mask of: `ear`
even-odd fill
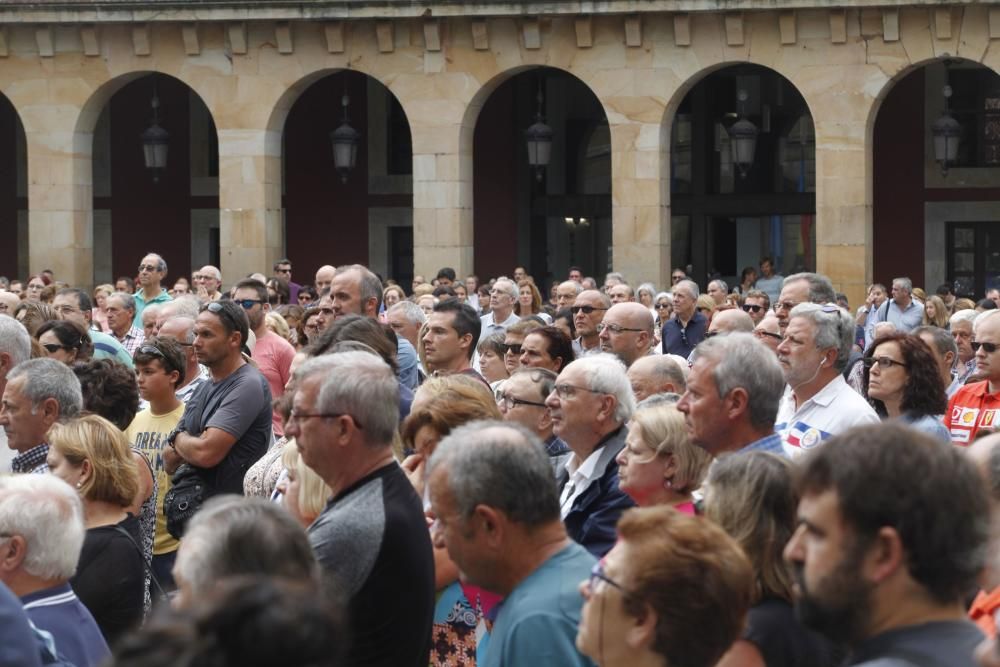
[[[459,344],[461,349],[468,351],[470,347],[474,343],[472,333],[468,333],[463,335],[459,339]]]
[[[737,387],[731,391],[724,401],[726,412],[726,416],[730,419],[734,419],[738,418],[749,409],[749,395],[746,389],[742,387]]]
[[[10,538],[2,545],[0,545],[0,580],[5,580],[2,575],[13,572],[19,569],[26,556],[26,543],[23,537],[19,535],[15,535]]]
[[[5,378],[7,374],[11,369],[12,367],[10,354],[5,352],[0,352],[0,378]]]
[[[365,314],[371,317],[376,317],[378,314],[378,307],[379,301],[377,297],[371,297],[365,301]]]
[[[949,367],[953,365],[955,360],[955,353],[949,351],[944,354],[944,359],[946,363]]]
[[[613,419],[617,401],[613,395],[600,395],[600,399],[601,405],[597,413],[597,418],[600,420],[609,420]]]
[[[171,371],[168,376],[175,387],[179,384],[180,378],[180,373],[177,371]]]
[[[491,507],[484,505],[477,505],[473,511],[473,515],[470,519],[477,522],[485,537],[489,546],[494,549],[498,550],[503,548],[506,519],[505,515]]]
[[[552,427],[552,419],[550,411],[547,409],[542,410],[538,420],[538,426],[539,430],[545,431]],[[542,397],[542,401],[543,403],[546,397]]]
[[[653,608],[649,604],[644,604],[643,612],[639,618],[630,618],[631,625],[626,632],[625,640],[627,645],[633,649],[641,649],[646,648],[652,645],[656,636],[656,628],[658,617]]]
[[[89,459],[84,459],[80,466],[80,482],[87,480],[92,474],[92,465]]]
[[[905,569],[905,551],[901,538],[895,528],[886,526],[879,530],[863,561],[863,574],[874,583],[879,584],[889,579]]]
[[[664,479],[667,480],[672,479],[676,474],[678,470],[678,465],[676,456],[672,454],[668,454],[665,460],[663,475]]]
[[[265,314],[271,311],[271,307],[270,303],[265,301],[262,305],[262,309]]]
[[[58,401],[54,398],[50,397],[43,400],[41,404],[41,408],[42,414],[49,425],[55,423],[59,417],[60,409]]]

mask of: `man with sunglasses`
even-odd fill
[[[58,291],[53,301],[53,306],[63,319],[73,321],[86,328],[94,346],[93,358],[98,359],[111,359],[132,368],[133,364],[132,356],[116,338],[109,334],[95,329],[92,323],[93,306],[90,296],[83,290],[76,288],[65,288]]]
[[[989,310],[977,315],[973,325],[973,339],[970,344],[975,353],[976,374],[984,380],[963,385],[950,399],[943,421],[950,433],[953,444],[967,447],[981,431],[996,431],[1000,425],[1000,344],[1000,310]]]
[[[577,359],[587,356],[601,353],[600,334],[597,327],[603,321],[605,314],[610,308],[612,304],[608,296],[596,290],[584,290],[578,294],[571,308],[575,329],[578,337],[573,343],[574,352]]]
[[[151,253],[143,257],[138,268],[138,276],[139,288],[133,296],[135,301],[135,311],[133,326],[138,327],[143,327],[142,312],[146,306],[165,303],[170,301],[172,296],[160,285],[167,274],[167,264],[161,256],[155,253]]]
[[[758,289],[751,289],[746,293],[742,307],[743,311],[747,313],[753,321],[755,326],[759,324],[768,312],[770,307],[770,299],[766,293]]]

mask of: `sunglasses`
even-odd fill
[[[46,349],[49,354],[54,353],[60,350],[67,350],[72,348],[63,345],[50,343],[41,345]]]
[[[756,313],[760,312],[763,308],[763,306],[759,305],[743,304],[742,309],[746,312],[751,312]]]
[[[142,271],[150,272],[154,272],[158,270],[156,266],[143,264],[138,267],[138,272],[144,272]]]
[[[516,344],[509,344],[505,343],[500,346],[504,354],[510,353],[516,356],[520,355],[522,350],[522,346],[520,343]]]
[[[588,305],[586,306],[572,306],[570,309],[572,314],[575,315],[582,311],[584,314],[589,315],[598,310],[601,311],[605,311],[609,309],[607,308],[590,306]]]
[[[161,358],[165,357],[164,356],[163,352],[157,347],[153,345],[143,345],[139,347],[138,352],[142,354],[146,354],[156,356]]]
[[[240,331],[239,323],[231,313],[227,311],[225,307],[219,302],[213,301],[203,307],[200,312],[208,311],[220,318],[224,318],[229,322],[231,330]]]
[[[994,352],[998,349],[998,344],[985,342],[972,341],[970,344],[973,350],[977,353],[980,348],[983,348],[986,353],[990,354]]]
[[[782,340],[781,334],[760,330],[754,330],[754,335],[758,337],[768,337],[773,338],[779,341]]]
[[[654,307],[658,310],[663,309],[667,309],[671,308],[671,304],[658,304]]]
[[[260,300],[250,299],[242,299],[234,301],[246,310],[253,309],[254,305],[264,303]]]

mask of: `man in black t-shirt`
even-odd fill
[[[804,458],[798,478],[798,528],[785,548],[785,557],[792,565],[796,583],[796,612],[803,623],[851,649],[847,665],[907,667],[974,667],[973,651],[982,638],[980,630],[965,617],[963,600],[974,587],[984,565],[991,515],[984,481],[970,461],[958,450],[904,425],[888,424],[859,426],[831,439]]]
[[[253,365],[247,363],[242,354],[242,348],[247,340],[249,321],[242,307],[234,302],[223,300],[210,303],[202,308],[196,321],[193,347],[198,361],[209,369],[211,380],[203,384],[192,397],[177,428],[169,437],[163,453],[165,469],[172,474],[183,461],[197,468],[208,485],[210,494],[229,493],[242,494],[246,470],[266,452],[271,440],[271,394],[266,379]]]
[[[428,664],[434,603],[434,564],[429,533],[420,498],[391,454],[391,443],[398,424],[398,381],[385,361],[367,352],[352,351],[325,355],[309,360],[295,373],[293,407],[286,425],[286,436],[295,438],[302,460],[332,488],[332,498],[309,529],[309,538],[321,566],[347,598],[351,637],[350,653],[345,664],[357,666],[424,667]]]

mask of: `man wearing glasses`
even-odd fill
[[[950,399],[943,421],[950,433],[953,444],[967,447],[981,430],[996,431],[1000,423],[1000,354],[996,353],[1000,345],[1000,310],[988,310],[978,315],[973,324],[973,339],[970,345],[974,351],[977,376],[982,377],[982,381],[972,382],[961,387]]]
[[[653,341],[653,318],[648,308],[638,303],[617,303],[608,310],[598,327],[600,344],[602,352],[613,354],[628,368],[638,359],[649,354]]]
[[[502,384],[502,391],[498,400],[498,406],[505,421],[520,423],[541,439],[545,446],[554,468],[558,466],[563,456],[570,451],[567,445],[553,433],[552,417],[545,403],[546,397],[553,391],[557,376],[554,372],[546,369],[523,368],[516,371]]]
[[[298,303],[298,293],[301,287],[299,284],[292,281],[292,265],[290,259],[283,258],[276,261],[273,266],[273,277],[284,280],[288,283],[289,291],[289,299],[288,303]]]
[[[792,308],[783,340],[777,347],[778,357],[787,386],[779,406],[775,429],[782,437],[789,455],[796,456],[820,444],[825,440],[854,426],[878,423],[879,417],[865,399],[848,385],[842,374],[850,358],[855,326],[853,317],[833,303],[824,304],[802,303]]]
[[[770,299],[766,293],[757,289],[752,289],[747,292],[745,296],[742,308],[752,319],[755,326],[760,323],[768,312],[770,307]]]
[[[576,298],[571,308],[574,324],[578,337],[573,343],[573,347],[576,358],[599,354],[601,350],[600,333],[597,327],[603,321],[605,314],[612,306],[608,296],[596,290],[583,290]]]
[[[159,304],[168,302],[172,299],[167,290],[160,285],[167,274],[167,264],[161,256],[155,253],[150,253],[143,258],[138,268],[139,288],[134,294],[135,306],[135,312],[133,326],[143,327],[142,312],[147,305]]]
[[[94,346],[93,358],[98,359],[111,359],[128,367],[133,368],[133,360],[131,355],[116,338],[109,334],[95,329],[92,323],[92,302],[90,296],[83,290],[75,288],[65,288],[58,291],[53,301],[53,307],[61,315],[62,319],[73,321],[86,328]]]

